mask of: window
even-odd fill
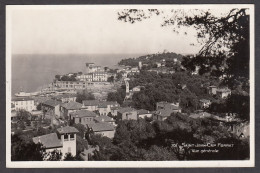
[[[75,138],[74,139],[74,134],[70,134],[70,140],[74,140]]]
[[[65,134],[64,137],[64,141],[68,141],[68,134]]]

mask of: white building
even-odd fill
[[[16,98],[12,98],[12,99],[11,103],[13,104],[13,108],[12,109],[17,111],[20,110],[25,110],[31,112],[32,110],[36,110],[35,103],[34,104],[34,99],[26,97],[27,98],[21,98],[23,97],[19,98],[18,97]]]
[[[63,159],[66,154],[66,153],[70,153],[74,156],[76,156],[76,133],[78,133],[78,131],[76,128],[68,126],[58,128],[56,133],[47,134],[47,135],[38,136],[33,138],[33,142],[37,144],[37,143],[41,143],[46,150],[46,152],[51,152],[55,150],[62,152],[62,157]]]

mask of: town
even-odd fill
[[[241,152],[243,159],[248,157],[249,124],[248,91],[244,89],[231,88],[227,85],[222,85],[223,76],[215,77],[205,74],[201,74],[198,65],[193,71],[189,69],[184,56],[169,52],[163,52],[139,57],[121,60],[117,69],[102,67],[90,62],[86,62],[85,71],[60,75],[56,75],[48,87],[34,93],[19,92],[12,98],[11,107],[12,151],[12,160],[79,160],[83,161],[100,160],[188,160],[215,159],[232,156],[224,146],[219,155],[207,153],[202,156],[190,151],[195,148],[181,148],[181,143],[201,144],[214,143],[231,143],[236,145],[232,152]],[[240,157],[230,159],[241,159]],[[36,154],[31,155],[32,151]]]

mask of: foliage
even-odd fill
[[[76,161],[76,157],[75,157],[70,153],[66,153],[63,160],[66,161]]]
[[[43,159],[43,155],[44,151],[41,144],[35,144],[31,139],[26,141],[22,139],[17,135],[13,135],[11,138],[11,160],[14,161],[42,161]]]
[[[62,157],[62,152],[56,149],[50,152],[47,152],[44,156],[44,160],[49,161],[61,161]]]
[[[161,53],[153,54],[141,56],[137,58],[133,58],[123,59],[117,64],[122,65],[134,67],[138,66],[138,63],[141,62],[143,63],[141,64],[147,64],[146,66],[142,66],[145,67],[145,70],[148,70],[154,67],[156,68],[157,67],[156,62],[160,62],[164,59],[167,63],[167,67],[174,67],[174,59],[177,58],[175,59],[179,62],[181,62],[182,58],[182,55],[171,52],[165,52]]]
[[[76,102],[82,103],[84,99],[85,100],[95,100],[95,99],[94,95],[86,90],[82,90],[84,91],[77,93]]]
[[[125,97],[125,89],[121,88],[120,88],[116,91],[118,92],[112,92],[108,93],[107,100],[108,101],[116,101],[121,105],[122,105]]]

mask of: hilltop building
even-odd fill
[[[46,150],[46,152],[51,152],[55,150],[61,151],[63,159],[66,153],[71,153],[73,157],[74,156],[76,155],[76,133],[78,133],[78,131],[76,128],[68,126],[58,128],[56,133],[51,133],[46,135],[38,136],[33,138],[33,142],[36,143],[34,144],[41,143]]]

